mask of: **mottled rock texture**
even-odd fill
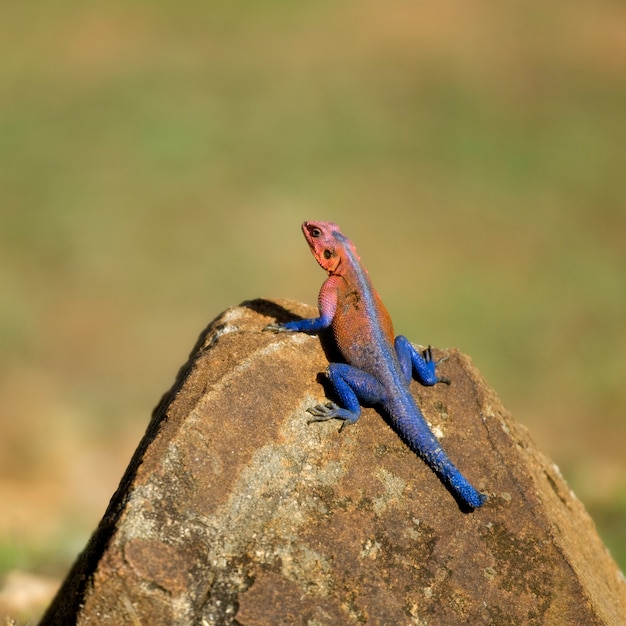
[[[425,389],[415,382],[413,392],[453,461],[489,499],[482,509],[464,512],[432,472],[402,442],[374,409],[365,409],[359,422],[339,433],[337,421],[307,425],[306,408],[326,399],[321,373],[332,355],[330,338],[260,332],[267,323],[316,314],[312,308],[293,303],[256,300],[226,311],[205,330],[171,391],[162,399],[103,519],[41,623],[45,625],[226,625],[305,624],[311,626],[351,624],[388,625],[518,624],[583,625],[626,623],[626,583],[596,533],[593,522],[565,483],[556,466],[537,451],[526,430],[513,421],[467,357],[455,350],[436,351],[436,358],[449,357],[439,368],[453,383]]]

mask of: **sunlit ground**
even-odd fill
[[[34,9],[18,2],[0,10],[0,493],[0,572],[61,578],[99,520],[160,395],[167,390],[200,331],[224,308],[257,296],[289,298],[314,303],[323,278],[298,231],[302,219],[333,219],[356,243],[401,332],[418,343],[458,347],[469,353],[517,420],[528,426],[540,448],[554,459],[595,520],[614,557],[626,568],[626,386],[624,380],[626,357],[626,187],[624,181],[626,86],[626,6],[620,2],[437,2],[317,2],[147,3],[136,0],[105,4],[56,2]],[[38,609],[21,609],[21,619],[32,619]]]

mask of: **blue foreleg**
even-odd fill
[[[328,327],[332,321],[332,317],[325,315],[320,315],[319,317],[293,321],[282,324],[277,324],[269,325],[265,328],[279,332],[298,332],[315,333]]]

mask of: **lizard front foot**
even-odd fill
[[[271,323],[265,326],[262,330],[263,332],[284,333],[297,332],[297,330],[289,327],[290,322],[286,323]]]

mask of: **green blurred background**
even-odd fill
[[[614,556],[626,568],[626,384],[626,182],[626,6],[622,1],[436,2],[350,0],[191,2],[125,0],[105,3],[5,3],[0,10],[0,342],[0,574],[16,569],[62,576],[100,518],[161,394],[168,389],[202,328],[226,307],[254,297],[282,297],[314,303],[324,275],[311,257],[298,227],[303,219],[333,220],[354,240],[400,331],[416,342],[467,351],[518,421],[527,425],[540,448],[554,460],[591,513]]]

